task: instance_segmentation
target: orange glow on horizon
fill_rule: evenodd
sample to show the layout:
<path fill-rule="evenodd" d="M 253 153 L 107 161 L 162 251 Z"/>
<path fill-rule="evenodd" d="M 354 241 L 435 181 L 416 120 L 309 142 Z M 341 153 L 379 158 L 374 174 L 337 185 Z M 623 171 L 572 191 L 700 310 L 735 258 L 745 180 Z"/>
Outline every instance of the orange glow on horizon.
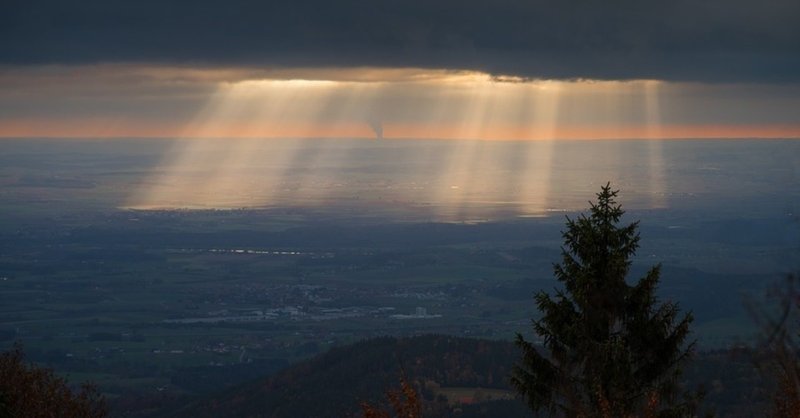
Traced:
<path fill-rule="evenodd" d="M 297 123 L 287 123 L 279 125 L 266 124 L 256 129 L 243 126 L 239 129 L 230 126 L 208 127 L 198 134 L 186 135 L 183 123 L 142 123 L 138 121 L 110 118 L 92 118 L 88 119 L 46 120 L 20 120 L 0 121 L 0 138 L 199 138 L 269 139 L 278 138 L 374 138 L 375 134 L 366 123 L 301 124 Z M 426 139 L 535 140 L 604 139 L 654 139 L 777 138 L 800 139 L 800 125 L 662 125 L 656 130 L 647 125 L 631 126 L 567 126 L 560 124 L 554 127 L 518 126 L 493 126 L 482 130 L 478 136 L 470 138 L 459 138 L 460 125 L 433 124 L 384 123 L 384 139 Z"/>
<path fill-rule="evenodd" d="M 9 103 L 24 103 L 28 111 L 0 117 L 0 138 L 52 137 L 93 138 L 369 138 L 438 139 L 523 140 L 608 139 L 768 138 L 800 138 L 800 123 L 790 118 L 773 118 L 768 106 L 756 112 L 754 118 L 740 117 L 751 113 L 747 100 L 756 99 L 747 88 L 729 96 L 709 101 L 708 86 L 670 83 L 654 80 L 603 81 L 599 80 L 530 80 L 473 72 L 405 68 L 389 69 L 296 69 L 253 71 L 226 69 L 152 68 L 95 66 L 80 69 L 89 73 L 74 80 L 59 67 L 19 73 L 0 71 L 0 106 L 5 92 Z M 48 106 L 36 107 L 39 100 L 47 100 Z M 762 113 L 770 115 L 770 119 L 758 119 Z M 713 94 L 732 94 L 720 89 Z"/>
<path fill-rule="evenodd" d="M 452 135 L 455 129 L 443 126 L 397 125 L 385 124 L 386 137 L 425 139 L 470 139 L 493 140 L 558 140 L 617 139 L 666 139 L 741 138 L 800 138 L 800 125 L 794 126 L 777 125 L 739 126 L 708 125 L 660 126 L 657 132 L 647 125 L 635 126 L 605 126 L 599 127 L 577 126 L 568 126 L 544 127 L 540 129 L 527 127 L 523 128 L 509 126 L 492 128 L 490 134 L 473 138 L 457 138 Z"/>

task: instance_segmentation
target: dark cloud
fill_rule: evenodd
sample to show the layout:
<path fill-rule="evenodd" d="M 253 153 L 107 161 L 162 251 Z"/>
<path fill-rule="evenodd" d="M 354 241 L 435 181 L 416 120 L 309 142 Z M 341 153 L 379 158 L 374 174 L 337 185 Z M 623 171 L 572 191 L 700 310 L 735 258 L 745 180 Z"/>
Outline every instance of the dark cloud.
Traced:
<path fill-rule="evenodd" d="M 653 78 L 673 80 L 783 82 L 800 80 L 800 3 L 796 0 L 606 0 L 526 0 L 450 0 L 362 1 L 358 0 L 210 1 L 124 1 L 102 0 L 65 1 L 6 0 L 0 8 L 0 64 L 80 64 L 102 62 L 134 62 L 201 65 L 292 66 L 410 66 L 483 70 L 491 73 L 544 78 L 595 78 L 606 79 Z"/>

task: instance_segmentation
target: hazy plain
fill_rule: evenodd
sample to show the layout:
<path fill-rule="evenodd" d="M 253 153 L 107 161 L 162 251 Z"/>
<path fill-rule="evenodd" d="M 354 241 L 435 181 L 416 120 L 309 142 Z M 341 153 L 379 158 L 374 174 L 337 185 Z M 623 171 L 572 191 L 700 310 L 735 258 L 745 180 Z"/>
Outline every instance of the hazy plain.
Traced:
<path fill-rule="evenodd" d="M 552 264 L 558 260 L 564 216 L 576 216 L 606 181 L 620 189 L 628 221 L 641 220 L 642 245 L 632 270 L 637 275 L 655 263 L 663 263 L 661 295 L 695 312 L 695 336 L 705 348 L 725 347 L 752 339 L 753 326 L 743 306 L 745 300 L 762 301 L 765 291 L 797 268 L 800 243 L 798 220 L 800 142 L 787 140 L 575 141 L 539 142 L 328 139 L 320 140 L 25 140 L 0 140 L 0 334 L 6 346 L 20 339 L 31 356 L 77 378 L 91 377 L 122 404 L 130 397 L 184 396 L 212 391 L 274 370 L 332 346 L 376 335 L 405 335 L 431 332 L 505 339 L 519 331 L 528 332 L 529 319 L 536 315 L 531 295 L 539 289 L 553 289 Z"/>

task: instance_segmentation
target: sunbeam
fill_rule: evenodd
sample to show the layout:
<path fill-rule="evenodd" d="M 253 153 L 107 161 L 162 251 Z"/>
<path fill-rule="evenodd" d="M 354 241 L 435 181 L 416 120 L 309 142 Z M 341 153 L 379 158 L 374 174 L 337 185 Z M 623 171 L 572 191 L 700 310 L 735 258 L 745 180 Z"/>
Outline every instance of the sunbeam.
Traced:
<path fill-rule="evenodd" d="M 431 209 L 440 219 L 464 220 L 502 212 L 530 216 L 567 208 L 564 200 L 551 199 L 553 189 L 592 188 L 599 179 L 585 179 L 586 166 L 598 168 L 611 180 L 621 179 L 618 143 L 609 143 L 600 155 L 586 155 L 571 139 L 592 138 L 624 138 L 630 133 L 649 140 L 645 164 L 649 174 L 646 186 L 652 195 L 652 207 L 664 206 L 664 166 L 658 140 L 662 136 L 658 81 L 626 82 L 519 80 L 465 72 L 408 76 L 392 81 L 371 72 L 363 81 L 351 75 L 341 80 L 270 79 L 220 83 L 211 99 L 184 128 L 180 139 L 158 169 L 130 196 L 128 208 L 229 208 L 328 204 L 343 200 L 370 203 L 401 202 Z M 447 141 L 408 141 L 413 138 Z"/>
<path fill-rule="evenodd" d="M 666 182 L 664 162 L 661 126 L 661 113 L 659 101 L 659 89 L 660 83 L 657 81 L 649 81 L 644 83 L 644 105 L 646 116 L 646 124 L 648 131 L 647 139 L 648 151 L 649 183 L 649 190 L 651 198 L 651 205 L 656 208 L 662 208 L 666 207 Z"/>
<path fill-rule="evenodd" d="M 560 106 L 560 94 L 562 82 L 547 82 L 532 86 L 528 89 L 529 93 L 526 98 L 533 106 L 532 129 L 535 133 L 533 137 L 542 139 L 541 143 L 534 146 L 529 146 L 523 154 L 525 156 L 522 167 L 523 176 L 512 176 L 515 185 L 520 185 L 514 190 L 519 190 L 522 208 L 525 213 L 541 214 L 543 210 L 548 209 L 550 189 L 550 180 L 553 158 L 553 143 L 557 129 Z"/>

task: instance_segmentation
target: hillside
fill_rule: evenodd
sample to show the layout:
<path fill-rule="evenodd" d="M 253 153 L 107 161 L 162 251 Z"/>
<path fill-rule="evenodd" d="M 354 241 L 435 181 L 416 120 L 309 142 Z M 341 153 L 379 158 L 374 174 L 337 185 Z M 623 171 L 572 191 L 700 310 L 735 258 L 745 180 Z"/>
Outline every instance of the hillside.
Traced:
<path fill-rule="evenodd" d="M 452 416 L 457 409 L 461 416 L 525 416 L 527 410 L 521 402 L 514 400 L 487 400 L 508 397 L 507 377 L 517 354 L 515 346 L 507 342 L 428 335 L 404 339 L 386 337 L 368 340 L 353 345 L 335 348 L 315 358 L 286 369 L 270 378 L 254 381 L 190 406 L 179 413 L 178 417 L 216 417 L 220 416 L 243 417 L 345 417 L 359 413 L 359 402 L 383 402 L 385 390 L 398 387 L 402 367 L 409 378 L 417 384 L 425 399 L 426 416 Z M 471 405 L 459 405 L 473 400 L 476 391 L 478 400 L 486 401 Z"/>
<path fill-rule="evenodd" d="M 377 338 L 333 349 L 312 359 L 296 364 L 270 377 L 256 380 L 187 406 L 173 416 L 191 418 L 214 417 L 343 417 L 358 416 L 360 402 L 379 403 L 385 401 L 384 391 L 398 387 L 402 367 L 424 397 L 425 417 L 528 417 L 530 413 L 521 401 L 513 398 L 507 377 L 518 356 L 517 348 L 509 341 L 495 341 L 436 335 L 426 335 L 409 338 Z M 762 416 L 769 390 L 762 381 L 748 356 L 743 353 L 722 350 L 698 354 L 686 372 L 687 386 L 703 385 L 707 392 L 705 407 L 716 411 L 719 417 L 753 417 Z"/>

